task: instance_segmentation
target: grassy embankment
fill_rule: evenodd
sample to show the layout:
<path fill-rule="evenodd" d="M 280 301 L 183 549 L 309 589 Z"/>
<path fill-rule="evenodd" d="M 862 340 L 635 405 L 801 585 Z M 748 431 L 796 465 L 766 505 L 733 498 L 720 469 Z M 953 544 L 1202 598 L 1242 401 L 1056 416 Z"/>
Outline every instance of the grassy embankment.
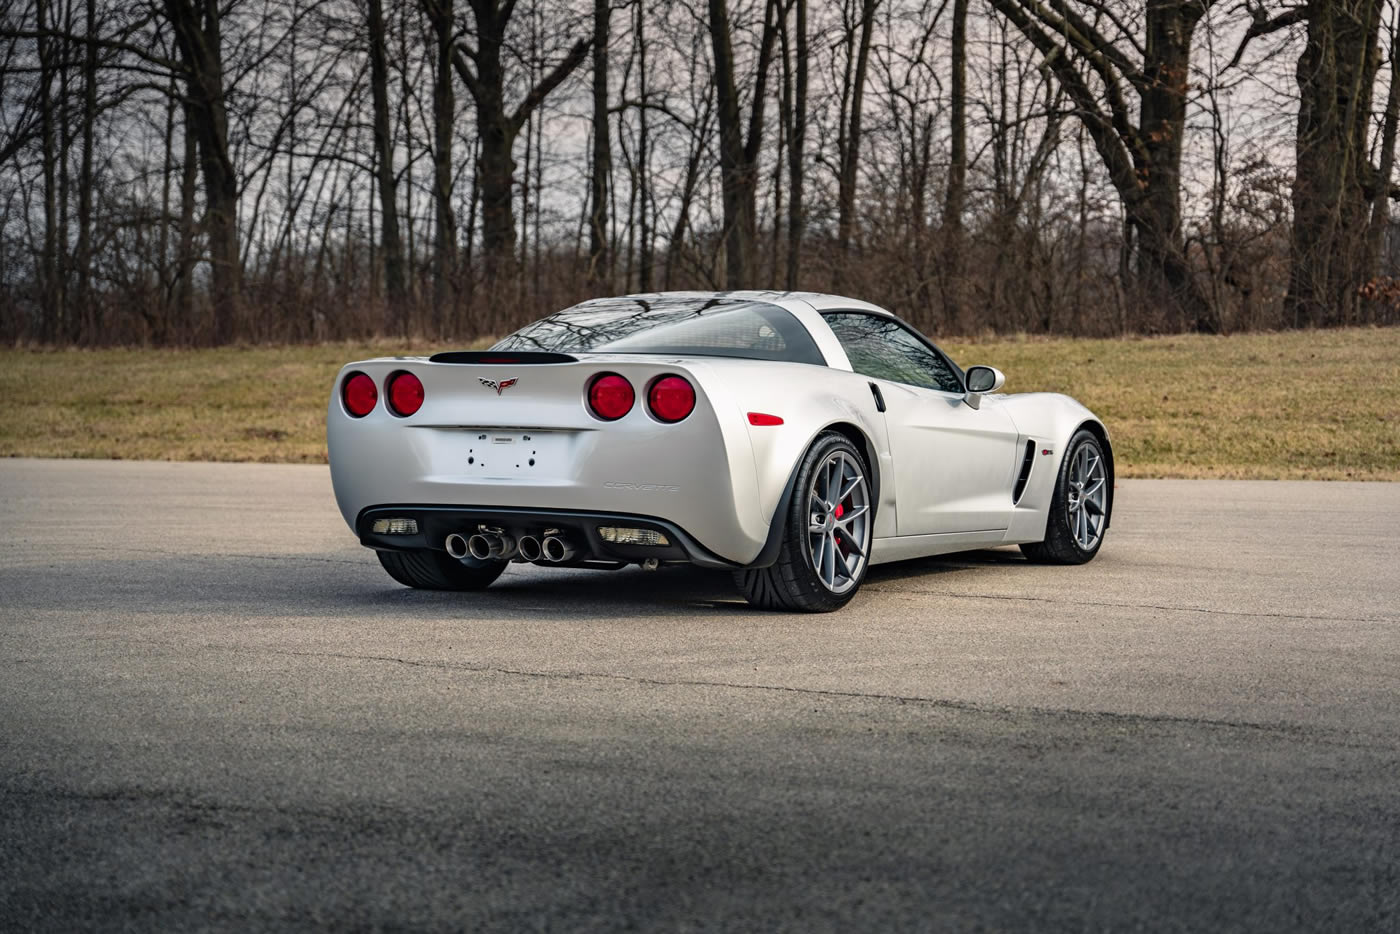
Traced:
<path fill-rule="evenodd" d="M 1224 477 L 1400 480 L 1400 328 L 1205 337 L 1187 336 L 1119 340 L 1011 339 L 948 343 L 947 349 L 960 362 L 993 364 L 1008 373 L 1008 391 L 1048 390 L 1070 393 L 1101 415 L 1113 436 L 1121 476 Z M 207 350 L 0 351 L 0 456 L 324 462 L 324 406 L 335 374 L 342 362 L 366 356 L 439 349 L 381 341 L 374 345 L 329 344 L 320 346 Z"/>

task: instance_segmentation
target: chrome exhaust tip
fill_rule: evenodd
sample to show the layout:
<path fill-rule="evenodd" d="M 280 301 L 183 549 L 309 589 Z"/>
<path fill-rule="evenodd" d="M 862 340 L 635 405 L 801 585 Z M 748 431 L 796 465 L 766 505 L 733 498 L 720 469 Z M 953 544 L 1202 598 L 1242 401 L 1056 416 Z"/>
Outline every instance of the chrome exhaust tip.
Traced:
<path fill-rule="evenodd" d="M 446 537 L 445 544 L 447 553 L 452 557 L 459 560 L 466 557 L 469 553 L 469 544 L 467 539 L 462 535 L 458 533 L 451 533 Z"/>
<path fill-rule="evenodd" d="M 516 546 L 514 540 L 509 536 L 493 533 L 476 533 L 467 540 L 467 547 L 471 556 L 478 560 L 500 560 L 509 558 L 514 554 Z"/>
<path fill-rule="evenodd" d="M 555 563 L 569 561 L 577 555 L 577 550 L 561 536 L 553 535 L 545 537 L 541 547 L 544 560 Z"/>
<path fill-rule="evenodd" d="M 530 562 L 539 562 L 542 557 L 542 548 L 540 540 L 532 535 L 525 535 L 518 540 L 517 547 L 521 557 Z"/>

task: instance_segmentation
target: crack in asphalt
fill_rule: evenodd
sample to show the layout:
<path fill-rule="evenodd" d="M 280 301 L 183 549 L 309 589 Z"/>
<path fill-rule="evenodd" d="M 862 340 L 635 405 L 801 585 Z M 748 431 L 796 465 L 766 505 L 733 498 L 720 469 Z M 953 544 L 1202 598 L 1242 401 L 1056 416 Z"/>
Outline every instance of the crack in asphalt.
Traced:
<path fill-rule="evenodd" d="M 1298 737 L 1346 748 L 1375 749 L 1375 744 L 1342 741 L 1324 735 L 1365 736 L 1370 735 L 1334 727 L 1310 727 L 1297 724 L 1258 722 L 1165 714 L 1145 714 L 1033 706 L 998 705 L 923 696 L 698 679 L 670 679 L 605 672 L 549 671 L 404 658 L 395 656 L 221 645 L 205 643 L 196 648 L 227 652 L 389 663 L 408 667 L 524 678 L 569 681 L 600 680 L 661 687 L 689 687 L 779 693 L 906 704 L 992 716 L 1034 715 L 1058 719 L 1206 727 L 1240 730 L 1272 735 Z M 129 640 L 171 646 L 177 644 L 150 640 Z"/>
<path fill-rule="evenodd" d="M 891 588 L 878 585 L 866 585 L 861 590 L 878 593 L 938 596 L 959 599 L 977 599 L 1034 602 L 1062 605 L 1092 606 L 1110 608 L 1151 609 L 1178 612 L 1190 612 L 1216 615 L 1242 617 L 1291 619 L 1334 622 L 1393 623 L 1400 622 L 1400 617 L 1343 617 L 1323 615 L 1296 614 L 1260 611 L 1238 611 L 1190 606 L 1101 601 L 1069 600 L 1024 595 L 961 593 L 948 591 L 917 588 Z"/>

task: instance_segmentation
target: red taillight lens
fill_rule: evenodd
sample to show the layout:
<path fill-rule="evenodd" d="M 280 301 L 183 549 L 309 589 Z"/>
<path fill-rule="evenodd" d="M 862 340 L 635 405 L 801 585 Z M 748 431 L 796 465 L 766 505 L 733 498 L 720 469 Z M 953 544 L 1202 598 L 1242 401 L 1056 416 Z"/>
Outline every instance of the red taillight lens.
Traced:
<path fill-rule="evenodd" d="M 635 395 L 632 385 L 623 377 L 616 374 L 603 374 L 595 377 L 589 388 L 588 401 L 591 409 L 596 416 L 605 420 L 615 420 L 627 414 L 631 409 L 635 400 Z"/>
<path fill-rule="evenodd" d="M 414 374 L 407 372 L 400 372 L 391 376 L 387 384 L 387 391 L 389 406 L 394 413 L 401 416 L 410 416 L 418 411 L 424 400 L 424 391 L 421 381 Z"/>
<path fill-rule="evenodd" d="M 370 377 L 362 373 L 353 373 L 344 382 L 342 391 L 345 408 L 353 417 L 362 417 L 370 413 L 376 405 L 378 393 L 375 383 Z"/>
<path fill-rule="evenodd" d="M 677 422 L 687 417 L 694 409 L 696 399 L 694 389 L 688 381 L 679 376 L 672 375 L 660 378 L 653 383 L 648 394 L 648 404 L 653 415 L 658 419 L 665 422 Z"/>

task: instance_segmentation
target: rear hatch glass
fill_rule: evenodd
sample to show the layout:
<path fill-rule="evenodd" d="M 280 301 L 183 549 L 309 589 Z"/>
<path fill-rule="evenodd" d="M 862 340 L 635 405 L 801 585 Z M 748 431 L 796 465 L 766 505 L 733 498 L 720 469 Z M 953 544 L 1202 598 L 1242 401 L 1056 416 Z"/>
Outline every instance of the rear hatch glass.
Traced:
<path fill-rule="evenodd" d="M 656 295 L 598 299 L 577 305 L 522 328 L 493 346 L 492 351 L 545 351 L 559 353 L 590 352 L 716 356 L 825 365 L 825 361 L 805 327 L 785 309 L 765 302 L 709 296 L 703 297 Z"/>

